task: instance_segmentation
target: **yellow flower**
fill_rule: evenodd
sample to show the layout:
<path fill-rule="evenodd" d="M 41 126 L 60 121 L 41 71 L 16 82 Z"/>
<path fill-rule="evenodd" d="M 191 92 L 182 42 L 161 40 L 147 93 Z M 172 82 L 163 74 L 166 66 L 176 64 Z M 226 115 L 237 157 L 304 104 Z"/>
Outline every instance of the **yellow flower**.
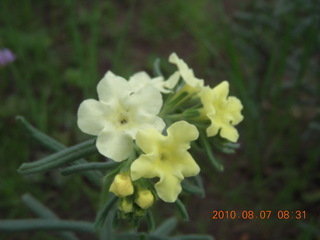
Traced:
<path fill-rule="evenodd" d="M 121 199 L 121 200 L 118 206 L 118 207 L 122 212 L 127 213 L 133 212 L 133 205 L 132 201 L 129 201 L 125 198 Z"/>
<path fill-rule="evenodd" d="M 201 90 L 204 85 L 204 80 L 196 78 L 192 69 L 190 69 L 186 63 L 181 59 L 178 57 L 176 53 L 172 53 L 169 57 L 169 62 L 175 64 L 177 67 L 184 81 L 187 83 L 186 90 L 190 92 L 195 92 Z"/>
<path fill-rule="evenodd" d="M 222 82 L 214 88 L 212 90 L 208 87 L 203 88 L 200 94 L 201 101 L 203 105 L 203 112 L 211 121 L 211 125 L 207 128 L 206 132 L 208 137 L 217 135 L 220 129 L 220 136 L 227 139 L 232 142 L 237 142 L 239 135 L 237 130 L 234 126 L 241 122 L 243 118 L 241 111 L 243 107 L 239 99 L 235 97 L 231 96 L 228 97 L 229 89 L 229 84 L 226 80 Z"/>
<path fill-rule="evenodd" d="M 128 196 L 133 194 L 134 190 L 133 185 L 131 179 L 129 175 L 125 173 L 120 173 L 115 176 L 114 180 L 111 185 L 109 189 L 109 191 L 113 193 L 117 196 L 121 198 Z"/>
<path fill-rule="evenodd" d="M 136 204 L 143 209 L 147 209 L 148 208 L 154 203 L 154 197 L 150 190 L 146 189 L 142 189 L 138 191 L 138 195 L 135 201 Z"/>
<path fill-rule="evenodd" d="M 164 136 L 152 128 L 144 131 L 139 131 L 137 135 L 136 142 L 137 144 L 145 153 L 133 162 L 131 166 L 131 174 L 132 180 L 136 180 L 142 177 L 149 178 L 159 177 L 161 179 L 155 184 L 155 188 L 159 197 L 166 202 L 172 202 L 176 201 L 178 195 L 182 189 L 180 184 L 184 177 L 196 176 L 199 173 L 200 169 L 196 162 L 187 150 L 190 148 L 190 142 L 197 139 L 199 135 L 199 133 L 196 127 L 184 121 L 180 121 L 171 125 L 167 130 L 168 135 Z"/>
<path fill-rule="evenodd" d="M 96 143 L 97 149 L 101 154 L 118 162 L 125 160 L 129 157 L 133 149 L 134 145 L 133 141 L 138 130 L 152 127 L 161 132 L 165 126 L 164 121 L 156 115 L 159 113 L 163 103 L 161 94 L 159 90 L 151 86 L 147 86 L 137 90 L 132 89 L 131 85 L 123 78 L 115 75 L 109 71 L 99 83 L 97 89 L 99 100 L 89 99 L 82 102 L 79 107 L 78 112 L 78 126 L 85 133 L 98 136 Z"/>

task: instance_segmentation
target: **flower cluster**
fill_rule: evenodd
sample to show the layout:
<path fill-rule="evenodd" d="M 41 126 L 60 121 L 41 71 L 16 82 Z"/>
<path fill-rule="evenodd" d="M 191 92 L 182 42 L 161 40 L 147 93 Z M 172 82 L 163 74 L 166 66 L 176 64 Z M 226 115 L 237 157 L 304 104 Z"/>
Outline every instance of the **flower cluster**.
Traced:
<path fill-rule="evenodd" d="M 145 72 L 138 72 L 127 80 L 108 71 L 97 86 L 98 100 L 89 99 L 82 102 L 78 111 L 78 126 L 85 133 L 97 136 L 96 147 L 100 153 L 111 160 L 119 163 L 109 189 L 113 193 L 120 198 L 118 209 L 124 214 L 132 214 L 148 208 L 159 198 L 166 202 L 175 202 L 182 191 L 181 182 L 187 177 L 192 177 L 199 174 L 201 168 L 190 153 L 191 145 L 195 143 L 200 149 L 208 149 L 214 142 L 220 146 L 230 146 L 238 141 L 239 134 L 235 126 L 243 120 L 241 112 L 243 107 L 239 99 L 229 95 L 229 85 L 227 81 L 222 82 L 213 88 L 205 85 L 204 80 L 197 78 L 191 68 L 173 52 L 169 57 L 169 62 L 177 66 L 177 70 L 167 78 L 160 76 L 152 78 Z"/>

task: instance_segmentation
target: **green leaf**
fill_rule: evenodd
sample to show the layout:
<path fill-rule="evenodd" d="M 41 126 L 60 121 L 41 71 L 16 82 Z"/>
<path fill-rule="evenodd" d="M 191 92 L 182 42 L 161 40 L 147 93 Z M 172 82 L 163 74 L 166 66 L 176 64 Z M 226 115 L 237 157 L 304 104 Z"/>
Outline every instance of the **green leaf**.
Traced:
<path fill-rule="evenodd" d="M 214 238 L 213 237 L 208 235 L 204 235 L 190 234 L 191 235 L 178 236 L 171 239 L 174 240 L 214 240 Z"/>
<path fill-rule="evenodd" d="M 112 195 L 109 199 L 109 201 L 105 204 L 104 208 L 99 211 L 96 218 L 94 225 L 96 229 L 98 229 L 102 227 L 104 223 L 109 212 L 117 201 L 118 201 L 118 197 L 117 197 L 114 195 Z"/>
<path fill-rule="evenodd" d="M 204 189 L 194 184 L 190 181 L 186 179 L 184 179 L 181 183 L 181 185 L 183 189 L 185 192 L 197 195 L 204 197 L 205 193 L 204 194 Z"/>
<path fill-rule="evenodd" d="M 52 219 L 24 219 L 22 220 L 0 220 L 0 232 L 11 232 L 15 233 L 18 232 L 39 231 L 43 230 L 48 231 L 73 231 L 84 232 L 95 233 L 94 226 L 91 222 L 77 221 L 60 220 Z"/>
<path fill-rule="evenodd" d="M 65 164 L 72 162 L 76 160 L 93 154 L 97 152 L 97 150 L 94 144 L 95 139 L 92 139 L 76 145 L 65 149 L 35 162 L 22 164 L 18 170 L 19 173 L 24 174 L 31 174 L 44 172 L 53 169 L 60 167 Z"/>
<path fill-rule="evenodd" d="M 153 232 L 155 228 L 155 224 L 153 216 L 151 210 L 148 210 L 146 214 L 146 218 L 148 225 L 148 232 Z"/>
<path fill-rule="evenodd" d="M 208 141 L 208 139 L 205 132 L 200 132 L 200 139 L 205 149 L 207 155 L 209 159 L 211 164 L 219 171 L 222 172 L 224 169 L 223 165 L 214 157 L 211 147 Z"/>
<path fill-rule="evenodd" d="M 177 225 L 177 220 L 174 218 L 170 218 L 165 221 L 155 230 L 152 235 L 154 234 L 157 235 L 167 236 L 168 235 L 174 230 Z"/>
<path fill-rule="evenodd" d="M 56 151 L 60 151 L 67 148 L 65 145 L 57 141 L 34 127 L 29 123 L 21 116 L 17 116 L 16 119 L 27 131 L 33 138 L 45 147 L 50 150 Z M 82 174 L 84 175 L 92 182 L 96 185 L 99 186 L 101 185 L 101 180 L 102 176 L 101 172 L 97 171 L 89 171 Z M 75 165 L 80 164 L 86 163 L 88 162 L 84 159 L 80 159 L 71 163 Z"/>
<path fill-rule="evenodd" d="M 113 219 L 117 217 L 116 215 L 116 211 L 115 209 L 111 209 L 106 217 L 102 228 L 100 228 L 100 239 L 103 240 L 114 240 L 115 238 L 115 232 L 113 228 Z"/>
<path fill-rule="evenodd" d="M 235 153 L 235 149 L 238 149 L 240 146 L 240 144 L 236 143 L 232 143 L 221 138 L 216 136 L 217 137 L 212 138 L 212 143 L 214 147 L 222 152 L 227 154 L 231 154 Z"/>
<path fill-rule="evenodd" d="M 32 196 L 33 195 L 28 194 L 25 194 L 22 196 L 22 200 L 24 204 L 28 207 L 38 216 L 42 218 L 53 219 L 59 219 L 59 217 L 53 212 L 48 208 Z M 60 232 L 56 234 L 58 234 L 63 238 L 67 240 L 78 240 L 78 239 L 73 233 L 69 232 Z"/>
<path fill-rule="evenodd" d="M 189 221 L 189 216 L 185 206 L 182 202 L 181 200 L 177 199 L 175 202 L 176 205 L 182 217 L 185 221 Z"/>
<path fill-rule="evenodd" d="M 146 234 L 144 233 L 126 233 L 122 234 L 118 234 L 116 238 L 116 240 L 140 240 L 145 239 L 145 238 L 144 238 Z M 146 240 L 147 239 L 149 238 L 146 238 Z"/>
<path fill-rule="evenodd" d="M 108 170 L 118 165 L 119 165 L 119 163 L 113 162 L 109 162 L 101 163 L 103 162 L 99 162 L 95 163 L 85 163 L 68 167 L 62 170 L 61 169 L 61 174 L 65 176 L 68 175 L 84 171 L 95 170 Z"/>
<path fill-rule="evenodd" d="M 34 127 L 29 123 L 26 121 L 24 117 L 20 116 L 16 116 L 16 119 L 21 125 L 30 135 L 30 136 L 36 140 L 41 144 L 47 148 L 54 151 L 59 151 L 65 148 L 65 146 L 57 141 L 53 139 Z"/>

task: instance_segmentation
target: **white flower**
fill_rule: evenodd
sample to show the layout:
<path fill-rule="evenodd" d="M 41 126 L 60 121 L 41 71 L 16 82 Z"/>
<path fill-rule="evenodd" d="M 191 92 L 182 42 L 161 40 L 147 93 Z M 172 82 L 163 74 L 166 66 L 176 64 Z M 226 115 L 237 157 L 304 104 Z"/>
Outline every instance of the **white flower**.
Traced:
<path fill-rule="evenodd" d="M 170 93 L 172 88 L 174 88 L 178 81 L 180 76 L 179 72 L 176 72 L 170 76 L 168 80 L 164 81 L 164 78 L 162 77 L 151 78 L 146 72 L 142 71 L 137 73 L 130 77 L 129 82 L 133 90 L 135 91 L 147 86 L 152 86 L 159 90 L 160 92 L 165 93 Z"/>
<path fill-rule="evenodd" d="M 169 62 L 175 64 L 179 70 L 180 74 L 185 82 L 186 82 L 190 89 L 190 91 L 197 91 L 201 90 L 204 85 L 204 81 L 203 79 L 199 79 L 195 77 L 193 70 L 189 68 L 187 64 L 181 59 L 178 57 L 176 53 L 172 53 L 169 57 Z"/>
<path fill-rule="evenodd" d="M 97 89 L 99 101 L 93 99 L 89 99 L 82 102 L 78 110 L 78 126 L 85 133 L 98 136 L 96 144 L 99 152 L 105 156 L 119 162 L 128 158 L 133 148 L 133 139 L 135 139 L 137 131 L 146 129 L 153 128 L 161 132 L 165 126 L 164 122 L 160 117 L 156 116 L 159 112 L 163 103 L 161 93 L 155 88 L 150 86 L 134 91 L 128 82 L 123 78 L 115 75 L 109 71 L 98 84 Z"/>

